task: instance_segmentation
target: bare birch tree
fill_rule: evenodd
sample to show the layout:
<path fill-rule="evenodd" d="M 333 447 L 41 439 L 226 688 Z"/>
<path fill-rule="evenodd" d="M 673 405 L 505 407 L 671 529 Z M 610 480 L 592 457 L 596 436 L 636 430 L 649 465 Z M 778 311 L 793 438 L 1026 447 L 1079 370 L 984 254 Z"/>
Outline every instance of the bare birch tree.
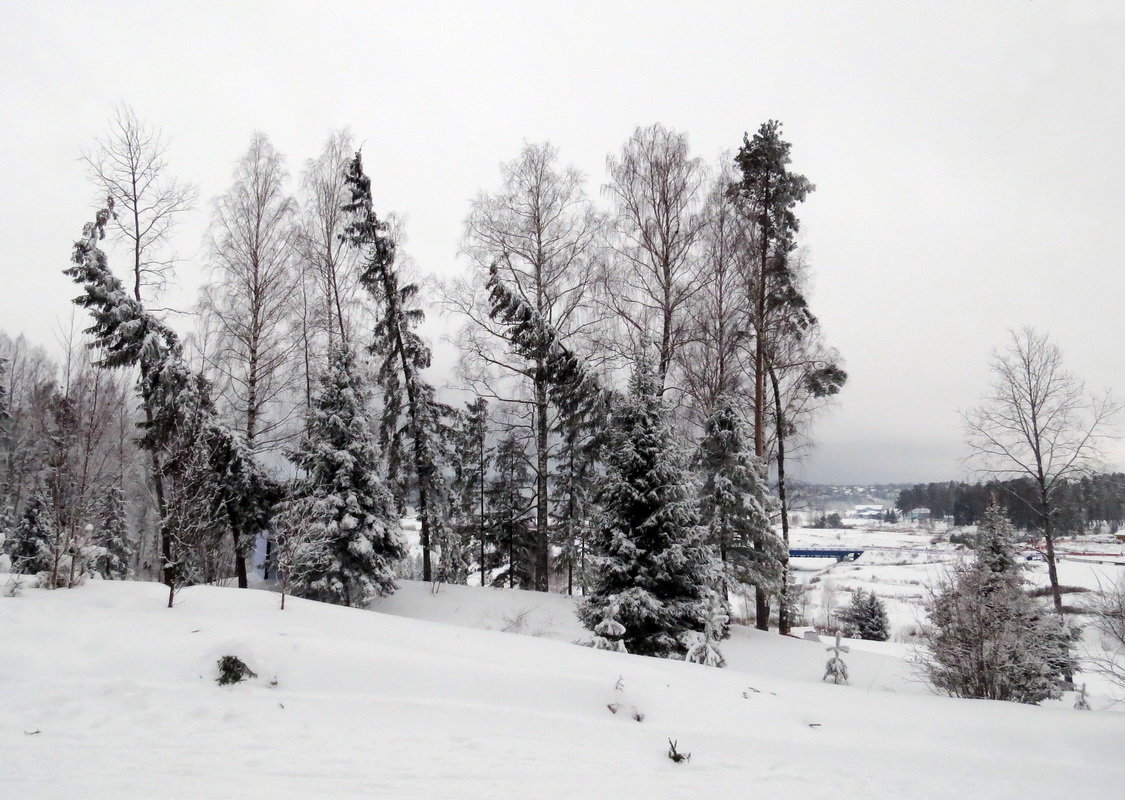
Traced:
<path fill-rule="evenodd" d="M 992 382 L 980 405 L 962 415 L 971 459 L 980 474 L 999 479 L 1028 478 L 1036 488 L 1034 503 L 1019 499 L 1031 506 L 1044 540 L 1049 579 L 1055 611 L 1062 615 L 1062 602 L 1056 565 L 1054 520 L 1058 513 L 1057 494 L 1065 484 L 1094 470 L 1101 463 L 1100 445 L 1113 435 L 1109 423 L 1121 407 L 1108 392 L 1100 396 L 1087 395 L 1084 383 L 1063 367 L 1062 352 L 1046 335 L 1029 327 L 1010 332 L 1011 342 L 1005 351 L 992 354 Z"/>
<path fill-rule="evenodd" d="M 170 234 L 182 215 L 192 208 L 197 196 L 196 187 L 178 181 L 168 173 L 167 142 L 158 129 L 145 125 L 127 104 L 115 108 L 109 131 L 85 157 L 91 179 L 113 211 L 106 224 L 112 226 L 113 238 L 129 247 L 132 290 L 137 303 L 151 302 L 152 297 L 145 297 L 145 286 L 151 295 L 158 294 L 169 279 L 174 267 L 174 258 L 163 251 Z M 158 450 L 149 449 L 150 475 L 157 510 L 162 562 L 168 566 L 171 562 L 172 535 L 167 525 L 168 509 L 163 477 L 165 472 Z M 151 397 L 142 397 L 142 407 L 146 428 L 154 425 L 154 410 Z M 140 385 L 146 385 L 151 377 L 147 372 L 149 361 L 140 360 Z M 165 567 L 165 582 L 171 585 L 172 571 Z"/>
<path fill-rule="evenodd" d="M 687 306 L 700 287 L 696 245 L 706 221 L 700 209 L 707 189 L 707 172 L 701 159 L 690 157 L 687 136 L 656 124 L 635 130 L 618 155 L 606 159 L 611 182 L 604 189 L 615 205 L 611 234 L 611 247 L 616 255 L 604 275 L 605 300 L 623 325 L 629 340 L 654 339 L 658 349 L 657 375 L 662 388 L 666 387 L 669 373 L 688 336 Z"/>
<path fill-rule="evenodd" d="M 307 161 L 301 180 L 296 245 L 300 262 L 301 284 L 296 305 L 300 308 L 299 334 L 303 369 L 306 409 L 311 401 L 312 388 L 330 347 L 338 341 L 349 342 L 353 340 L 357 315 L 363 304 L 364 295 L 359 279 L 360 271 L 356 249 L 343 246 L 341 240 L 347 220 L 343 207 L 351 198 L 344 182 L 347 168 L 356 151 L 353 137 L 344 129 L 331 134 L 318 157 Z"/>
<path fill-rule="evenodd" d="M 459 343 L 464 350 L 463 371 L 477 395 L 503 402 L 524 420 L 531 443 L 536 492 L 536 527 L 535 584 L 540 591 L 548 588 L 549 554 L 549 467 L 554 411 L 551 406 L 545 363 L 516 356 L 509 327 L 491 316 L 485 284 L 493 264 L 499 278 L 572 346 L 588 335 L 597 322 L 589 308 L 594 278 L 594 253 L 602 222 L 585 195 L 582 178 L 576 170 L 559 167 L 557 149 L 548 144 L 528 145 L 516 160 L 502 166 L 504 184 L 498 193 L 477 195 L 466 223 L 463 249 L 475 263 L 474 275 L 448 291 L 448 304 L 468 318 Z"/>
<path fill-rule="evenodd" d="M 133 296 L 140 302 L 145 286 L 157 294 L 166 285 L 174 269 L 175 259 L 162 252 L 170 233 L 183 214 L 191 209 L 198 197 L 195 186 L 179 181 L 169 174 L 167 160 L 168 142 L 159 130 L 140 121 L 131 107 L 123 104 L 115 107 L 107 134 L 97 140 L 95 148 L 84 156 L 92 182 L 101 190 L 102 198 L 113 197 L 115 214 L 111 222 L 112 238 L 127 245 L 131 254 Z"/>
<path fill-rule="evenodd" d="M 702 427 L 723 397 L 730 403 L 743 389 L 743 351 L 753 346 L 753 335 L 748 326 L 746 310 L 749 301 L 745 279 L 749 231 L 745 219 L 726 198 L 727 187 L 734 179 L 732 170 L 726 169 L 713 185 L 703 208 L 704 225 L 699 238 L 699 290 L 690 308 L 688 333 L 681 361 L 685 393 L 689 396 L 694 423 Z"/>
<path fill-rule="evenodd" d="M 295 260 L 294 202 L 285 190 L 286 174 L 282 158 L 263 133 L 255 133 L 248 150 L 235 168 L 233 187 L 216 202 L 211 227 L 212 282 L 204 289 L 202 306 L 215 328 L 215 346 L 208 355 L 208 365 L 220 397 L 220 410 L 235 430 L 240 431 L 251 453 L 271 452 L 281 447 L 295 435 L 293 394 L 300 376 L 297 359 L 300 341 L 295 335 L 295 307 L 300 286 Z M 254 542 L 235 542 L 235 568 L 240 588 L 247 586 L 247 558 Z"/>
<path fill-rule="evenodd" d="M 251 449 L 260 452 L 274 450 L 292 436 L 290 392 L 294 389 L 296 342 L 292 335 L 294 302 L 299 288 L 295 262 L 294 201 L 285 191 L 286 174 L 282 158 L 263 133 L 254 134 L 249 149 L 235 169 L 233 186 L 215 204 L 211 233 L 212 282 L 204 289 L 203 306 L 216 326 L 214 346 L 207 360 L 221 396 L 221 407 L 235 422 Z"/>

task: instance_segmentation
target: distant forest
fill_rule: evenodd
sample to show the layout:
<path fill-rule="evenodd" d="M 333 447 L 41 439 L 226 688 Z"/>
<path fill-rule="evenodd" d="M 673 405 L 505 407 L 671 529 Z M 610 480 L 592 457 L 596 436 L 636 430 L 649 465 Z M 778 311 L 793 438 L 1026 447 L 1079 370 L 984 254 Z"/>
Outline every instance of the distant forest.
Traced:
<path fill-rule="evenodd" d="M 1036 487 L 1029 478 L 1002 482 L 970 483 L 952 481 L 914 485 L 899 492 L 895 506 L 904 514 L 915 508 L 929 508 L 933 518 L 952 516 L 956 525 L 974 524 L 981 520 L 994 495 L 1016 527 L 1028 530 L 1036 528 L 1038 503 Z M 1084 533 L 1105 523 L 1113 533 L 1118 530 L 1125 519 L 1125 473 L 1103 473 L 1067 482 L 1058 489 L 1055 496 L 1056 507 L 1055 522 L 1060 533 Z"/>

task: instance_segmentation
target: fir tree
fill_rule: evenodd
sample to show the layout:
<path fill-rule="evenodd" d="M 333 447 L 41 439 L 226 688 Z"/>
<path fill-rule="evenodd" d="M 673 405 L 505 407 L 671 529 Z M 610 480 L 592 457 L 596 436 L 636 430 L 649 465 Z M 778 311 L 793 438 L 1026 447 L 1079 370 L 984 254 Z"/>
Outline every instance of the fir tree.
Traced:
<path fill-rule="evenodd" d="M 557 517 L 552 534 L 553 545 L 558 549 L 556 567 L 560 572 L 566 570 L 567 594 L 573 594 L 576 582 L 585 591 L 587 584 L 587 558 L 590 540 L 598 511 L 595 488 L 598 480 L 597 450 L 600 444 L 598 437 L 587 430 L 586 426 L 573 424 L 574 420 L 568 420 L 561 427 L 562 438 L 555 474 L 553 502 Z"/>
<path fill-rule="evenodd" d="M 887 613 L 884 604 L 873 592 L 865 593 L 857 588 L 853 593 L 848 607 L 836 613 L 836 617 L 843 624 L 843 634 L 849 638 L 856 638 L 875 641 L 886 641 L 889 637 Z"/>
<path fill-rule="evenodd" d="M 416 485 L 423 554 L 423 581 L 434 580 L 431 561 L 431 548 L 441 549 L 437 580 L 463 582 L 466 570 L 460 547 L 447 530 L 448 500 L 443 476 L 444 444 L 449 429 L 444 420 L 453 410 L 436 401 L 433 388 L 419 374 L 431 364 L 431 350 L 415 330 L 424 319 L 424 312 L 417 306 L 418 286 L 399 282 L 395 243 L 385 223 L 373 211 L 370 178 L 364 173 L 360 154 L 356 153 L 344 178 L 351 192 L 351 201 L 342 208 L 352 216 L 342 238 L 362 253 L 361 283 L 375 301 L 378 314 L 371 351 L 380 358 L 378 376 L 383 396 L 383 415 L 380 430 L 388 466 L 388 477 L 401 514 L 407 481 L 406 468 L 412 472 Z M 404 413 L 408 419 L 404 426 L 399 419 Z"/>
<path fill-rule="evenodd" d="M 454 435 L 454 448 L 452 494 L 452 518 L 453 534 L 476 561 L 482 586 L 488 585 L 490 559 L 487 550 L 489 543 L 486 508 L 488 467 L 494 452 L 488 441 L 489 436 L 488 401 L 480 397 L 472 401 L 458 414 Z"/>
<path fill-rule="evenodd" d="M 100 504 L 97 517 L 98 521 L 94 541 L 101 549 L 96 568 L 103 578 L 122 580 L 129 578 L 132 573 L 131 564 L 135 547 L 135 543 L 129 535 L 126 518 L 126 501 L 124 491 L 118 484 L 108 489 Z"/>
<path fill-rule="evenodd" d="M 768 490 L 764 466 L 747 446 L 743 436 L 743 425 L 732 405 L 725 399 L 720 399 L 706 423 L 699 454 L 699 463 L 703 475 L 702 514 L 711 542 L 717 549 L 733 580 L 742 583 L 762 587 L 772 592 L 780 588 L 781 564 L 786 552 L 783 544 L 772 528 L 771 517 L 776 505 Z"/>
<path fill-rule="evenodd" d="M 169 587 L 169 607 L 173 601 L 176 587 L 183 584 L 184 576 L 176 574 L 183 554 L 174 552 L 179 544 L 194 538 L 201 525 L 215 519 L 219 508 L 225 513 L 235 552 L 248 550 L 268 517 L 268 504 L 277 496 L 261 468 L 230 431 L 216 417 L 207 382 L 187 368 L 178 334 L 143 307 L 138 297 L 131 296 L 111 270 L 99 245 L 114 211 L 112 200 L 98 212 L 94 222 L 85 225 L 82 238 L 73 245 L 72 266 L 63 271 L 84 289 L 74 302 L 90 311 L 94 323 L 87 331 L 102 356 L 97 366 L 108 368 L 138 366 L 138 391 L 146 415 L 140 445 L 152 455 L 154 489 L 159 517 L 163 579 Z M 204 463 L 210 475 L 202 473 Z"/>
<path fill-rule="evenodd" d="M 493 585 L 535 589 L 535 539 L 529 514 L 533 503 L 528 498 L 530 474 L 527 464 L 527 453 L 523 443 L 515 434 L 510 434 L 499 442 L 496 450 L 494 475 L 489 483 L 488 498 L 490 534 L 495 544 L 495 556 L 502 566 L 493 579 Z"/>
<path fill-rule="evenodd" d="M 405 553 L 390 493 L 379 478 L 381 464 L 366 405 L 367 393 L 347 345 L 336 345 L 329 351 L 329 364 L 313 406 L 304 439 L 292 460 L 305 473 L 294 498 L 305 524 L 316 529 L 329 543 L 315 564 L 303 564 L 293 593 L 304 597 L 352 606 L 364 606 L 376 596 L 386 595 L 394 591 L 394 565 Z"/>
<path fill-rule="evenodd" d="M 5 552 L 10 558 L 13 572 L 32 575 L 51 570 L 53 562 L 51 545 L 53 540 L 53 528 L 46 501 L 41 490 L 37 490 L 31 494 L 18 522 L 4 543 Z"/>
<path fill-rule="evenodd" d="M 1078 668 L 1071 648 L 1077 633 L 1069 630 L 1055 616 L 1045 613 L 1021 588 L 1020 566 L 1016 560 L 1012 526 L 998 506 L 989 507 L 979 528 L 979 546 L 972 561 L 959 565 L 929 603 L 930 626 L 923 632 L 928 651 L 921 663 L 933 687 L 954 696 L 1037 703 L 1044 699 L 1060 697 L 1060 680 Z"/>
<path fill-rule="evenodd" d="M 630 384 L 630 393 L 614 412 L 608 456 L 609 474 L 601 497 L 605 519 L 593 538 L 597 554 L 592 591 L 578 611 L 580 620 L 591 630 L 605 617 L 607 605 L 616 604 L 619 620 L 626 628 L 624 640 L 629 653 L 683 658 L 687 650 L 686 634 L 691 631 L 702 632 L 709 623 L 708 599 L 719 576 L 718 562 L 699 528 L 694 492 L 668 427 L 658 385 L 646 357 L 639 358 Z"/>

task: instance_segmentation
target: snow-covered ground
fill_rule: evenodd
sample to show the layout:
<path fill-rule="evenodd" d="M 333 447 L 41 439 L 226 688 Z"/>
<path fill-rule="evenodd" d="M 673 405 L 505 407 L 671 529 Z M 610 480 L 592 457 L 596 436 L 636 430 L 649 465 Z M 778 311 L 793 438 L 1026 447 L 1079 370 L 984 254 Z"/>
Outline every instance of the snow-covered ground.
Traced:
<path fill-rule="evenodd" d="M 1097 696 L 1093 712 L 1073 711 L 1068 701 L 1033 706 L 935 697 L 912 676 L 902 643 L 866 643 L 848 655 L 851 686 L 821 684 L 826 645 L 738 628 L 723 648 L 731 665 L 725 670 L 591 650 L 571 643 L 584 637 L 567 597 L 526 592 L 407 583 L 370 612 L 291 599 L 283 612 L 271 591 L 194 587 L 181 592 L 176 608 L 164 609 L 165 591 L 159 584 L 94 582 L 73 590 L 29 590 L 0 602 L 0 798 L 368 797 L 373 798 L 709 798 L 1120 797 L 1125 775 L 1119 747 L 1125 739 L 1125 714 L 1103 710 L 1110 700 Z M 234 687 L 216 686 L 216 660 L 227 653 L 244 658 L 259 678 Z M 681 765 L 667 759 L 669 737 L 693 757 Z"/>

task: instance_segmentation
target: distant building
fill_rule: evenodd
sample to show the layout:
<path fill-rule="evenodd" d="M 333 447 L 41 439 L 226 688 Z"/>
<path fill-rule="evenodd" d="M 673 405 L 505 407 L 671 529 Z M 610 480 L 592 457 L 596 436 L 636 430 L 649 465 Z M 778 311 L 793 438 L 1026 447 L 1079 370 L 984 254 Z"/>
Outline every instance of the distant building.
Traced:
<path fill-rule="evenodd" d="M 920 507 L 909 510 L 906 514 L 905 517 L 907 521 L 916 522 L 924 522 L 930 520 L 931 516 L 931 510 L 926 507 Z"/>
<path fill-rule="evenodd" d="M 882 505 L 855 505 L 852 517 L 860 519 L 865 519 L 882 520 L 886 513 L 886 508 Z"/>

